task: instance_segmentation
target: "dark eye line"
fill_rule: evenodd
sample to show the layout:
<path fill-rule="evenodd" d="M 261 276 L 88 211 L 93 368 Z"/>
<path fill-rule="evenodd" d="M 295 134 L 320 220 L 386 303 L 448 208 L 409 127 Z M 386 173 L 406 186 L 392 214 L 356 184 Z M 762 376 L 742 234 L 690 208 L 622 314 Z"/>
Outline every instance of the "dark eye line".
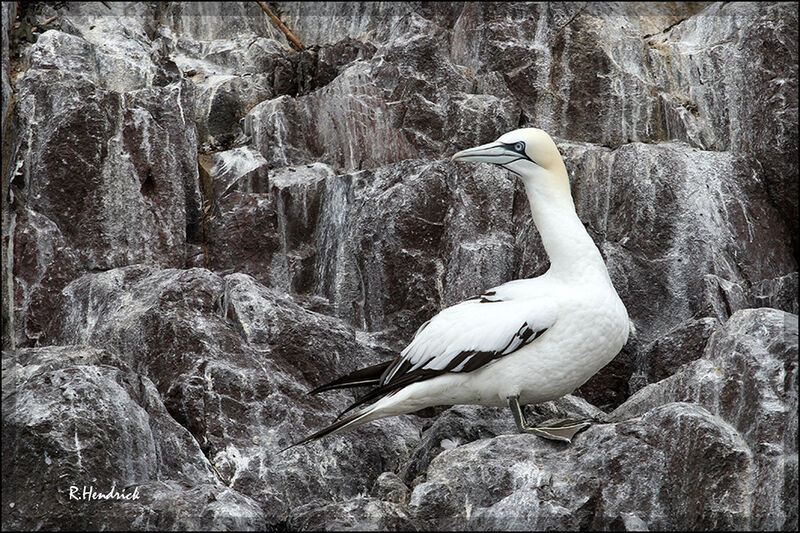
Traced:
<path fill-rule="evenodd" d="M 525 159 L 533 163 L 539 165 L 529 157 L 525 151 L 525 143 L 521 141 L 518 141 L 514 143 L 502 143 L 506 148 L 519 154 L 521 157 L 510 162 L 518 161 L 520 159 Z M 522 145 L 520 149 L 517 148 L 517 145 Z"/>

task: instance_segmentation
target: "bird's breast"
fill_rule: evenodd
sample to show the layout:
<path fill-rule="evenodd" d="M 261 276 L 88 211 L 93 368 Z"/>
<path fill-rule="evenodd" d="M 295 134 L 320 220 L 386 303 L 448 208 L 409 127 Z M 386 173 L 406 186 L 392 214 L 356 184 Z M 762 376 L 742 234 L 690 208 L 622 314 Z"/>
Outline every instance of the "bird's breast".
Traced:
<path fill-rule="evenodd" d="M 557 398 L 572 392 L 588 380 L 617 355 L 626 342 L 629 327 L 627 313 L 622 303 L 614 291 L 598 291 L 593 295 L 589 291 L 572 298 L 564 298 L 556 321 L 539 339 L 508 357 L 507 361 L 498 361 L 506 367 L 496 369 L 504 374 L 510 388 L 517 389 L 523 403 L 537 403 Z"/>

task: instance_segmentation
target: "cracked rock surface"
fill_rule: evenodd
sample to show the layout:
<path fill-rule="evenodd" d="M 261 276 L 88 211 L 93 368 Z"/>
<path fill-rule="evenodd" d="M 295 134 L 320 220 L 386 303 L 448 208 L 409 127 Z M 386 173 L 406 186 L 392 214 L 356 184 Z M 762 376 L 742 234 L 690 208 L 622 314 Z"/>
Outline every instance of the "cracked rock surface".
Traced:
<path fill-rule="evenodd" d="M 797 319 L 798 305 L 797 8 L 788 3 L 269 3 L 306 49 L 296 50 L 256 3 L 4 3 L 2 9 L 2 296 L 3 529 L 344 530 L 732 529 L 785 530 L 797 529 Z M 508 410 L 471 406 L 440 407 L 376 422 L 308 445 L 280 450 L 329 422 L 359 395 L 359 390 L 308 396 L 305 392 L 342 374 L 395 357 L 420 325 L 443 308 L 505 281 L 539 275 L 549 267 L 520 182 L 501 168 L 450 162 L 452 152 L 494 140 L 510 129 L 531 126 L 550 132 L 564 157 L 578 214 L 600 250 L 632 321 L 629 342 L 614 360 L 571 396 L 526 409 L 531 420 L 573 415 L 601 419 L 567 446 L 516 433 Z M 137 496 L 109 501 L 75 496 L 86 489 Z"/>

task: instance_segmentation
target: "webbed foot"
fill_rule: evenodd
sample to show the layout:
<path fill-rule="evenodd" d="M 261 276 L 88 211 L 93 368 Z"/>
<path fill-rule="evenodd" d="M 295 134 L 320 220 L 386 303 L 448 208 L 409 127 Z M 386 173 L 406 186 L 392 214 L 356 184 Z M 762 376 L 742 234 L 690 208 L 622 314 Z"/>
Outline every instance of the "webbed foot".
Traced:
<path fill-rule="evenodd" d="M 591 419 L 564 419 L 541 425 L 542 426 L 531 426 L 526 421 L 517 395 L 507 398 L 519 433 L 533 433 L 545 439 L 570 443 L 576 434 L 587 428 L 595 421 Z"/>

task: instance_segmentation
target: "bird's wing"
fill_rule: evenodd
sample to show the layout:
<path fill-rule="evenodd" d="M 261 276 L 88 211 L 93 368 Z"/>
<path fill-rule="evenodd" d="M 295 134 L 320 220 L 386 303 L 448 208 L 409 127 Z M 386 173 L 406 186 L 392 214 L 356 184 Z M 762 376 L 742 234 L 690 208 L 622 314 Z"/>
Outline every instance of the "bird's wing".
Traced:
<path fill-rule="evenodd" d="M 466 301 L 443 310 L 420 328 L 412 341 L 384 372 L 379 383 L 383 386 L 416 381 L 447 372 L 471 372 L 498 358 L 509 354 L 534 340 L 555 322 L 557 315 L 557 304 L 553 298 L 547 296 L 533 297 L 529 292 L 520 297 L 519 285 L 509 287 L 505 284 Z"/>
<path fill-rule="evenodd" d="M 527 299 L 541 299 L 546 297 L 548 292 L 548 281 L 543 277 L 536 278 L 513 280 L 491 288 L 478 295 L 469 298 L 465 301 L 478 300 L 483 303 Z"/>

